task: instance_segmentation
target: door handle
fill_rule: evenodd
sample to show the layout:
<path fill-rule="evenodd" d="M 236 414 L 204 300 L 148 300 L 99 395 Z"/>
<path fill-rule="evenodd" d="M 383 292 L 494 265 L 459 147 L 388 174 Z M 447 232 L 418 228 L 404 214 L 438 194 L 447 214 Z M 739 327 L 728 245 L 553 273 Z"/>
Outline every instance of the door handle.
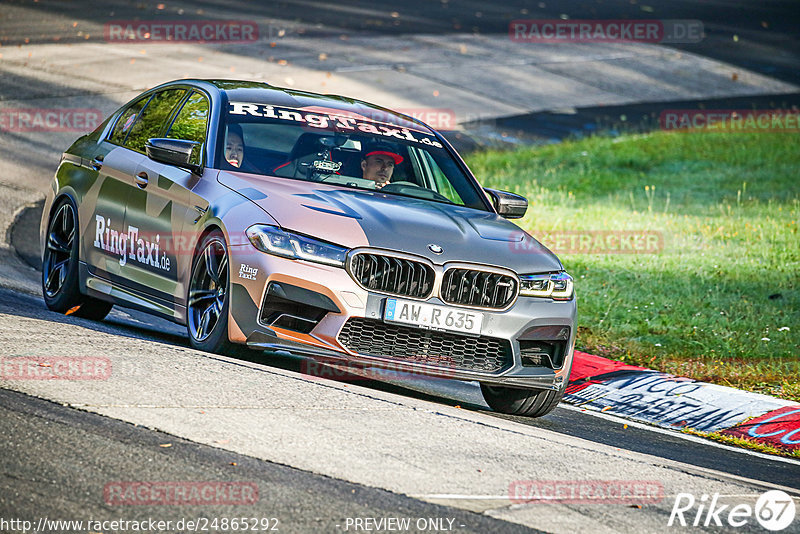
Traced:
<path fill-rule="evenodd" d="M 101 168 L 103 163 L 104 157 L 103 155 L 98 155 L 92 160 L 91 165 L 92 168 L 97 171 Z"/>
<path fill-rule="evenodd" d="M 147 173 L 143 171 L 137 174 L 134 178 L 136 185 L 140 188 L 144 189 L 148 185 L 149 179 Z"/>

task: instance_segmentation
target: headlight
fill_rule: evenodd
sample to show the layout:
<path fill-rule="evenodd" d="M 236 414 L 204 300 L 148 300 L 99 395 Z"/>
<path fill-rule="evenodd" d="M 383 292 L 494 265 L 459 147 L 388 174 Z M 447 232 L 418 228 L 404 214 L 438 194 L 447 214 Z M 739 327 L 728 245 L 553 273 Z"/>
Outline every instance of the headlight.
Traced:
<path fill-rule="evenodd" d="M 347 249 L 304 236 L 284 231 L 274 226 L 257 224 L 250 227 L 246 230 L 246 234 L 251 243 L 259 250 L 266 253 L 292 259 L 300 259 L 340 267 L 344 267 Z"/>
<path fill-rule="evenodd" d="M 553 274 L 523 275 L 519 277 L 521 282 L 520 291 L 520 296 L 541 297 L 547 297 L 556 300 L 570 300 L 573 296 L 573 280 L 571 276 L 565 272 Z"/>

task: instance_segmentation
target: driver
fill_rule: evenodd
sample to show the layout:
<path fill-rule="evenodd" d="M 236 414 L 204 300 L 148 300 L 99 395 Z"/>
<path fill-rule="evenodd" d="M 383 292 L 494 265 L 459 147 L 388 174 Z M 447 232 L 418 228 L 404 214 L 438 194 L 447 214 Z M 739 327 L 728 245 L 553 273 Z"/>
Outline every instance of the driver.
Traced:
<path fill-rule="evenodd" d="M 378 144 L 367 148 L 362 158 L 361 165 L 362 173 L 364 179 L 373 180 L 376 184 L 376 188 L 380 188 L 388 184 L 392 177 L 395 166 L 400 164 L 404 158 L 398 154 L 395 149 L 386 144 Z"/>

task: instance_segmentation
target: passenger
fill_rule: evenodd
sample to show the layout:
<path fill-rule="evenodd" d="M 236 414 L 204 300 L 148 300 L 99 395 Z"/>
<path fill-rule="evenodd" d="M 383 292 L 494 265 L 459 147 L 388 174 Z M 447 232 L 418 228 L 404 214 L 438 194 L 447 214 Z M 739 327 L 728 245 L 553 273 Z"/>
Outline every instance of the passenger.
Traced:
<path fill-rule="evenodd" d="M 240 168 L 244 155 L 244 147 L 242 129 L 238 124 L 230 124 L 227 129 L 227 134 L 225 146 L 225 158 L 228 163 L 235 167 Z"/>
<path fill-rule="evenodd" d="M 245 160 L 245 147 L 242 129 L 239 124 L 229 124 L 227 128 L 226 142 L 224 152 L 225 160 L 232 166 L 244 172 L 257 172 L 257 170 Z"/>

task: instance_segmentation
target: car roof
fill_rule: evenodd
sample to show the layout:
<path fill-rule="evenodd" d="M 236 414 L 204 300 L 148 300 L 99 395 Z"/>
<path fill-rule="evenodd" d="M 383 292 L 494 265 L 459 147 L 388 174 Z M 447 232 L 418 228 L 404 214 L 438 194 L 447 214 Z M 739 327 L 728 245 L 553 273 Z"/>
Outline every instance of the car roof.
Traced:
<path fill-rule="evenodd" d="M 265 82 L 221 79 L 184 79 L 166 83 L 159 87 L 177 84 L 194 85 L 229 101 L 255 103 L 297 108 L 326 108 L 359 115 L 403 128 L 412 128 L 436 135 L 434 131 L 422 122 L 410 116 L 360 100 L 337 95 L 323 94 L 273 86 Z"/>

